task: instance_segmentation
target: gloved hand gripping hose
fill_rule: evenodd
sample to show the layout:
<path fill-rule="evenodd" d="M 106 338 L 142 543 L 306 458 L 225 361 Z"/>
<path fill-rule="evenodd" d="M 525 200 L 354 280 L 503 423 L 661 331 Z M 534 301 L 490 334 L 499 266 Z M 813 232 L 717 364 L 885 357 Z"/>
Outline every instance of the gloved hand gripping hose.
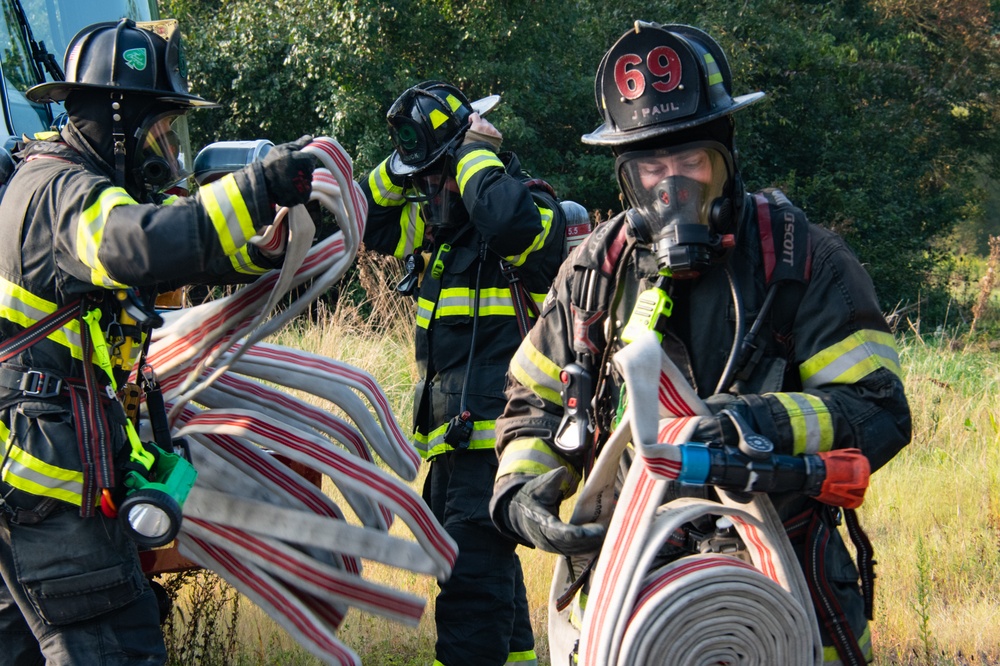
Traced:
<path fill-rule="evenodd" d="M 559 516 L 559 508 L 562 498 L 561 487 L 568 475 L 565 468 L 559 467 L 531 480 L 520 488 L 512 497 L 506 512 L 508 528 L 538 549 L 570 557 L 596 553 L 601 547 L 606 530 L 604 526 L 596 523 L 577 525 L 562 522 Z"/>

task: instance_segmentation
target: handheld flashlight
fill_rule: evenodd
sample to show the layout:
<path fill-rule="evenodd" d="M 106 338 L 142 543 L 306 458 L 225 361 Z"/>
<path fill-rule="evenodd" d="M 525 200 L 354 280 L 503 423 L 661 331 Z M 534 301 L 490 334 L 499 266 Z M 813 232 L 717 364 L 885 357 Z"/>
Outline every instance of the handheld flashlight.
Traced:
<path fill-rule="evenodd" d="M 197 472 L 191 463 L 181 456 L 161 449 L 150 442 L 144 446 L 155 454 L 156 461 L 151 470 L 149 480 L 137 471 L 129 472 L 124 481 L 128 493 L 117 510 L 127 534 L 139 545 L 152 548 L 168 544 L 175 538 L 180 529 L 182 518 L 182 507 L 197 476 Z"/>

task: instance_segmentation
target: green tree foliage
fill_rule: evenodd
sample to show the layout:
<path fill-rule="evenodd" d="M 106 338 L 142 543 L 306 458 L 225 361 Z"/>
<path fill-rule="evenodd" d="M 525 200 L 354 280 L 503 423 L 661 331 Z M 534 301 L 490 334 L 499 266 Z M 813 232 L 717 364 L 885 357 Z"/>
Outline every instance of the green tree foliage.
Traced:
<path fill-rule="evenodd" d="M 561 194 L 600 211 L 620 209 L 610 150 L 585 147 L 578 138 L 601 123 L 594 101 L 594 74 L 604 52 L 636 19 L 694 24 L 716 37 L 729 55 L 737 94 L 763 89 L 768 98 L 736 116 L 743 174 L 750 187 L 779 186 L 818 223 L 843 233 L 869 269 L 887 308 L 941 291 L 928 277 L 942 246 L 934 243 L 958 226 L 980 224 L 995 205 L 985 195 L 1000 171 L 997 92 L 1000 88 L 1000 61 L 997 57 L 998 0 L 746 0 L 742 2 L 667 0 L 651 11 L 649 2 L 588 0 L 398 0 L 392 3 L 367 0 L 169 0 L 164 12 L 183 21 L 194 90 L 224 103 L 223 110 L 195 114 L 197 139 L 266 138 L 281 142 L 306 133 L 334 135 L 354 157 L 359 176 L 390 151 L 384 113 L 401 90 L 423 79 L 438 78 L 458 84 L 471 98 L 498 92 L 504 101 L 490 116 L 531 173 L 550 180 Z"/>

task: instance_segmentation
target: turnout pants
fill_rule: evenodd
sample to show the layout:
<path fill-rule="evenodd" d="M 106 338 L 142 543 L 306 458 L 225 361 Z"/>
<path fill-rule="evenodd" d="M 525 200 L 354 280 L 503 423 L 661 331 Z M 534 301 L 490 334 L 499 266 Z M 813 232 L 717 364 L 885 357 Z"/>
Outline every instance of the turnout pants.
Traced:
<path fill-rule="evenodd" d="M 504 664 L 532 665 L 537 663 L 525 587 L 520 562 L 515 552 L 516 543 L 499 534 L 490 518 L 488 508 L 498 461 L 494 450 L 449 451 L 432 459 L 422 494 L 435 516 L 458 545 L 458 555 L 451 577 L 441 585 L 436 601 L 435 622 L 437 631 L 436 663 L 445 666 L 500 666 Z"/>
<path fill-rule="evenodd" d="M 18 524 L 9 511 L 0 511 L 0 646 L 0 666 L 157 666 L 165 663 L 166 657 L 156 598 L 141 570 L 135 544 L 121 531 L 118 522 L 99 514 L 92 518 L 81 518 L 76 507 L 62 505 L 44 519 L 32 524 Z M 24 496 L 16 491 L 7 495 L 8 510 L 16 495 Z M 0 482 L 0 496 L 11 489 Z"/>

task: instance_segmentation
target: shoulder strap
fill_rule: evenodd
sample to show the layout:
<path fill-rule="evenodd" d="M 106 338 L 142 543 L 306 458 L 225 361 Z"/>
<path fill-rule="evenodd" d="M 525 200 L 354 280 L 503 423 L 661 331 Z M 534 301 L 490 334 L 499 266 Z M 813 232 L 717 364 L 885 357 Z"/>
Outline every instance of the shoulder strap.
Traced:
<path fill-rule="evenodd" d="M 605 223 L 592 232 L 590 241 L 581 247 L 580 251 L 574 255 L 573 263 L 575 272 L 570 298 L 571 311 L 573 322 L 573 347 L 578 358 L 582 355 L 595 355 L 606 346 L 604 320 L 610 304 L 613 285 L 628 243 L 627 224 L 622 220 L 617 225 L 612 222 Z"/>
<path fill-rule="evenodd" d="M 562 258 L 566 259 L 571 251 L 584 240 L 591 230 L 589 215 L 584 207 L 574 201 L 560 200 L 551 185 L 545 180 L 538 178 L 531 178 L 524 181 L 536 202 L 551 210 L 554 218 L 552 223 L 554 229 L 562 228 L 565 236 Z M 540 314 L 539 309 L 519 276 L 516 268 L 502 259 L 500 265 L 501 271 L 508 281 L 521 337 L 525 338 Z"/>
<path fill-rule="evenodd" d="M 766 189 L 754 195 L 757 211 L 759 232 L 764 262 L 766 284 L 769 286 L 773 283 L 790 280 L 806 284 L 811 276 L 811 252 L 808 220 L 802 210 L 794 206 L 779 189 Z"/>
<path fill-rule="evenodd" d="M 513 304 L 515 317 L 518 324 L 519 332 L 522 340 L 526 337 L 540 314 L 538 307 L 520 278 L 516 268 L 502 258 L 499 263 L 501 272 L 507 280 Z"/>
<path fill-rule="evenodd" d="M 0 362 L 4 362 L 26 349 L 32 346 L 52 333 L 79 316 L 81 299 L 77 299 L 43 318 L 31 326 L 23 330 L 15 336 L 4 341 L 0 346 Z"/>
<path fill-rule="evenodd" d="M 790 334 L 796 313 L 811 276 L 812 264 L 811 239 L 808 220 L 804 212 L 792 204 L 781 190 L 770 188 L 754 194 L 757 210 L 758 224 L 765 274 L 765 283 L 771 291 L 781 289 L 784 298 L 774 300 L 772 326 L 774 333 L 781 341 Z M 791 344 L 789 339 L 782 344 Z"/>
<path fill-rule="evenodd" d="M 753 195 L 756 211 L 763 263 L 766 294 L 757 316 L 740 344 L 733 376 L 744 381 L 750 377 L 765 353 L 766 345 L 755 342 L 762 326 L 771 313 L 771 334 L 789 356 L 795 342 L 791 336 L 795 317 L 811 275 L 812 259 L 809 223 L 803 211 L 793 205 L 779 189 L 769 188 Z M 784 297 L 777 299 L 779 289 Z M 723 381 L 727 388 L 729 382 Z"/>

